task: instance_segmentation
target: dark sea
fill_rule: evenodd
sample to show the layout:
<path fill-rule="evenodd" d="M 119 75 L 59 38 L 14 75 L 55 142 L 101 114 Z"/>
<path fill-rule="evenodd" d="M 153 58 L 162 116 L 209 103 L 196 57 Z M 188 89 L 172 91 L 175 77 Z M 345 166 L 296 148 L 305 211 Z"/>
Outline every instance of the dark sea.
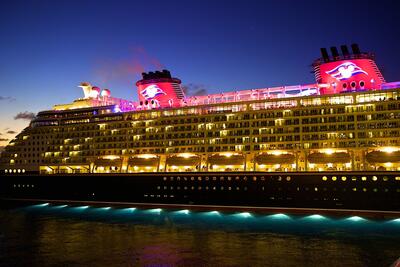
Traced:
<path fill-rule="evenodd" d="M 267 214 L 204 212 L 194 212 L 186 210 L 166 210 L 156 209 L 142 210 L 131 208 L 90 207 L 86 206 L 72 207 L 61 205 L 36 205 L 17 208 L 0 208 L 0 266 L 197 266 L 347 266 L 390 266 L 400 255 L 400 219 L 376 221 L 358 217 L 331 218 L 318 215 L 304 216 L 293 216 L 285 214 Z"/>

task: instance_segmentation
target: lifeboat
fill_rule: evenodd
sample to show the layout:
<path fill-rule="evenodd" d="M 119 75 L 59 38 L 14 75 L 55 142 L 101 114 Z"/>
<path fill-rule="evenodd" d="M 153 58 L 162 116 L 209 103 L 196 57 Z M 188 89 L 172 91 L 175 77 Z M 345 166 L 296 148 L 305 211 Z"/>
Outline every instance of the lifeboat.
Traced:
<path fill-rule="evenodd" d="M 400 151 L 395 151 L 390 153 L 381 151 L 373 151 L 368 153 L 367 152 L 366 159 L 369 163 L 379 163 L 396 162 L 400 162 Z"/>
<path fill-rule="evenodd" d="M 295 155 L 291 154 L 281 154 L 277 155 L 273 154 L 264 153 L 259 155 L 255 158 L 256 163 L 260 165 L 262 164 L 266 165 L 281 164 L 293 164 L 295 161 Z"/>
<path fill-rule="evenodd" d="M 157 157 L 147 158 L 137 157 L 133 157 L 128 160 L 128 165 L 131 166 L 157 166 L 159 162 L 159 158 Z"/>
<path fill-rule="evenodd" d="M 218 155 L 213 155 L 208 158 L 208 163 L 209 163 L 213 165 L 243 165 L 244 163 L 244 156 L 242 155 L 228 155 L 230 156 L 225 155 L 221 155 L 217 154 Z"/>
<path fill-rule="evenodd" d="M 198 156 L 185 157 L 179 156 L 172 156 L 168 158 L 167 157 L 166 164 L 172 166 L 170 165 L 181 166 L 192 166 L 200 164 L 200 157 Z"/>
<path fill-rule="evenodd" d="M 311 153 L 308 157 L 308 159 L 309 163 L 318 164 L 337 163 L 347 163 L 351 161 L 351 158 L 349 154 L 345 152 L 335 152 L 331 154 L 316 152 L 315 153 Z"/>

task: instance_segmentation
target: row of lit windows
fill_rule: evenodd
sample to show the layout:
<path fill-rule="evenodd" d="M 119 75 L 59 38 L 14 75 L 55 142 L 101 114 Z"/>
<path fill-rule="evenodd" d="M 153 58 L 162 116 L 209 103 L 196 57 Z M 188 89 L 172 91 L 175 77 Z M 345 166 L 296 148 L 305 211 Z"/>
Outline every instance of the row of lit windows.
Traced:
<path fill-rule="evenodd" d="M 24 187 L 29 188 L 33 188 L 36 187 L 32 184 L 33 185 L 27 184 L 26 185 L 24 184 L 20 185 L 22 184 L 14 184 L 13 187 L 15 188 L 19 187 L 17 188 L 26 188 Z"/>
<path fill-rule="evenodd" d="M 5 169 L 4 172 L 7 173 L 25 173 L 25 169 Z"/>
<path fill-rule="evenodd" d="M 207 176 L 204 177 L 200 176 L 196 177 L 192 176 L 190 177 L 182 176 L 184 177 L 177 176 L 179 177 L 172 177 L 174 176 L 168 177 L 164 176 L 163 179 L 165 181 L 175 181 L 173 180 L 180 181 L 210 181 L 208 180 L 217 181 L 245 181 L 250 180 L 254 181 L 254 182 L 258 180 L 263 181 L 269 180 L 280 181 L 288 181 L 288 182 L 292 180 L 291 176 L 282 177 L 284 176 L 270 177 L 267 178 L 264 176 L 259 177 L 255 176 L 251 177 L 243 176 L 245 177 L 235 176 L 236 177 L 228 176 L 227 177 L 221 176 L 220 177 L 214 176 L 211 177 Z M 358 181 L 356 180 L 366 181 L 368 180 L 367 176 L 358 177 L 354 176 L 350 177 L 344 176 L 339 177 L 337 176 L 333 176 L 329 179 L 327 176 L 323 176 L 322 179 L 324 181 L 332 180 L 333 181 L 341 180 L 342 181 Z M 373 181 L 378 181 L 378 176 L 373 176 L 369 179 Z M 387 176 L 383 176 L 382 179 L 385 182 L 391 179 Z M 393 179 L 400 182 L 400 176 L 397 176 Z"/>
<path fill-rule="evenodd" d="M 199 190 L 197 191 L 206 190 L 211 190 L 215 191 L 218 190 L 222 191 L 226 190 L 231 191 L 233 190 L 238 191 L 242 190 L 247 192 L 248 188 L 246 186 L 242 188 L 238 186 L 204 186 L 175 186 L 177 187 L 171 186 L 157 186 L 157 190 Z M 387 193 L 392 191 L 387 188 L 382 189 L 374 188 L 373 189 L 352 187 L 354 188 L 339 188 L 341 189 L 333 188 L 330 190 L 335 191 L 341 191 L 345 192 L 348 190 L 355 192 L 367 192 L 371 191 L 376 193 L 381 191 Z M 323 188 L 315 187 L 312 188 L 308 187 L 302 187 L 304 188 L 297 187 L 294 191 L 312 191 L 316 192 L 321 191 L 328 191 L 328 188 L 324 187 Z M 279 191 L 291 191 L 291 188 L 284 188 L 280 187 L 276 189 Z M 400 189 L 396 189 L 396 193 L 400 193 Z M 262 191 L 265 191 L 265 187 L 261 187 Z"/>

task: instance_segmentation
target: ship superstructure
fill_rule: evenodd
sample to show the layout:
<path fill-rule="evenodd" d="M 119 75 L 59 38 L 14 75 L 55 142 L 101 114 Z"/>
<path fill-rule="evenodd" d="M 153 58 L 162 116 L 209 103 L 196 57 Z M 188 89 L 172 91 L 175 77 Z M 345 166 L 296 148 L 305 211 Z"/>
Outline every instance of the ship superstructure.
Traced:
<path fill-rule="evenodd" d="M 353 54 L 349 52 L 346 46 L 342 46 L 342 56 L 334 46 L 330 57 L 325 49 L 321 49 L 322 57 L 313 63 L 316 76 L 316 84 L 254 89 L 201 96 L 186 97 L 182 90 L 180 80 L 172 77 L 168 70 L 143 73 L 143 79 L 137 82 L 139 102 L 113 98 L 108 89 L 101 89 L 88 83 L 80 84 L 85 96 L 69 104 L 55 105 L 52 110 L 39 112 L 31 124 L 12 141 L 1 155 L 0 169 L 5 173 L 39 172 L 43 174 L 70 173 L 130 173 L 153 172 L 313 172 L 336 171 L 346 172 L 355 171 L 400 171 L 400 82 L 387 83 L 376 65 L 372 53 L 361 53 L 357 45 L 352 45 Z"/>

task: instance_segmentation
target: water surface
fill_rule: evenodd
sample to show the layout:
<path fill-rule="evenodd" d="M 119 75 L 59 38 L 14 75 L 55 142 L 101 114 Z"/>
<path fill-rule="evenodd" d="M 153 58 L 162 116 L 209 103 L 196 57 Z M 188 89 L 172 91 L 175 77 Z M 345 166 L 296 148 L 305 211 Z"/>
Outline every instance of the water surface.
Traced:
<path fill-rule="evenodd" d="M 281 214 L 260 215 L 245 213 L 194 212 L 186 210 L 168 210 L 154 209 L 146 210 L 103 207 L 99 208 L 85 206 L 75 207 L 60 205 L 35 205 L 21 208 L 0 210 L 0 266 L 286 266 L 388 266 L 400 256 L 400 220 L 374 221 L 358 217 L 330 218 L 317 215 L 307 216 L 293 216 Z"/>

